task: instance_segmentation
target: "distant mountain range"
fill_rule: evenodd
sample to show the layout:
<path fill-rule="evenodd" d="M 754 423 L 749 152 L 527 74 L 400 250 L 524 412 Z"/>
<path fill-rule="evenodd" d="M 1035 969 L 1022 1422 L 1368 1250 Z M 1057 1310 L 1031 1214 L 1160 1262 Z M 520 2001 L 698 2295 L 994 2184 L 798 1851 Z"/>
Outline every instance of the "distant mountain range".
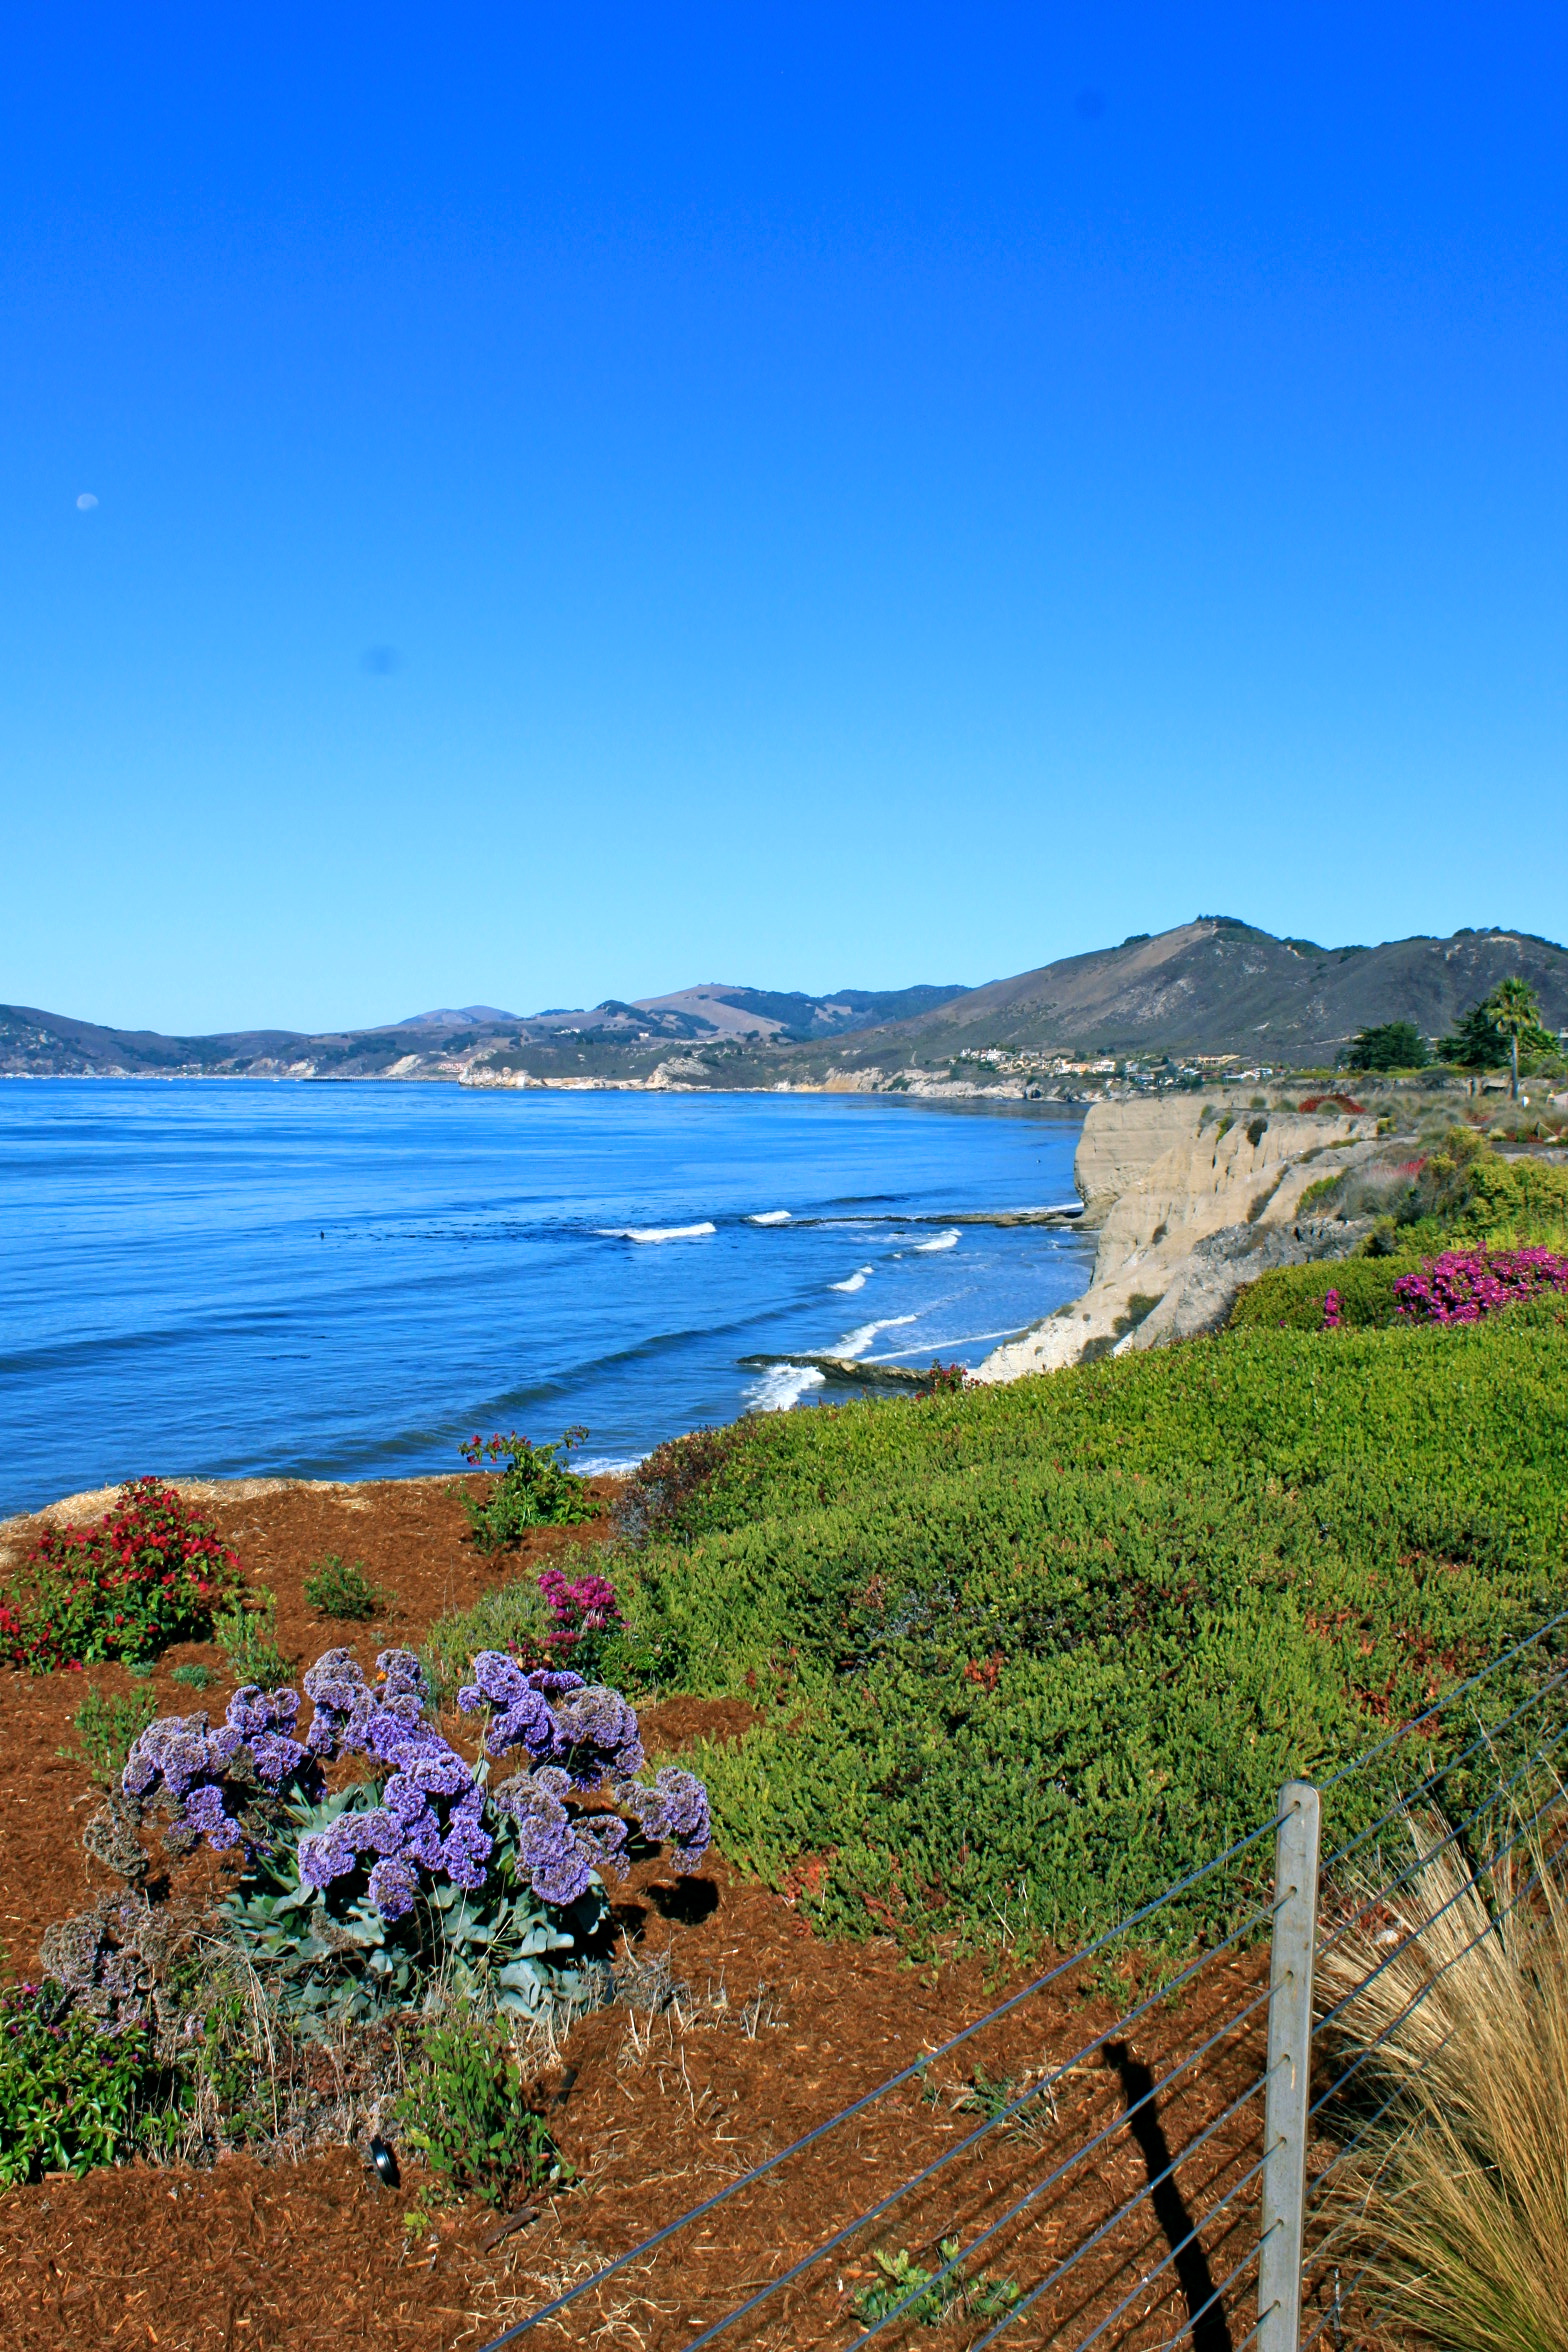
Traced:
<path fill-rule="evenodd" d="M 483 1005 L 422 1013 L 377 1029 L 313 1035 L 274 1029 L 189 1038 L 120 1030 L 27 1007 L 0 1006 L 0 1075 L 240 1075 L 330 1078 L 450 1078 L 510 1070 L 558 1080 L 646 1081 L 662 1070 L 689 1084 L 735 1086 L 810 1083 L 829 1073 L 934 1069 L 987 1050 L 1085 1056 L 1239 1055 L 1285 1067 L 1322 1066 L 1362 1027 L 1401 1018 L 1436 1036 L 1512 972 L 1527 978 L 1550 1028 L 1568 1028 L 1568 949 L 1534 935 L 1493 928 L 1365 946 L 1325 947 L 1305 939 L 1278 938 L 1232 917 L 1205 916 L 1156 936 L 1144 935 L 972 990 L 953 985 L 811 996 L 708 983 L 643 1000 L 518 1016 Z"/>
<path fill-rule="evenodd" d="M 980 987 L 901 1027 L 901 1036 L 922 1062 L 989 1047 L 1129 1055 L 1238 1054 L 1303 1068 L 1327 1062 L 1364 1027 L 1407 1018 L 1427 1036 L 1440 1036 L 1509 974 L 1520 973 L 1536 991 L 1544 1022 L 1556 1030 L 1568 1023 L 1568 949 L 1534 935 L 1497 929 L 1462 930 L 1446 938 L 1419 936 L 1381 945 L 1325 947 L 1304 939 L 1275 937 L 1238 919 L 1212 916 Z"/>

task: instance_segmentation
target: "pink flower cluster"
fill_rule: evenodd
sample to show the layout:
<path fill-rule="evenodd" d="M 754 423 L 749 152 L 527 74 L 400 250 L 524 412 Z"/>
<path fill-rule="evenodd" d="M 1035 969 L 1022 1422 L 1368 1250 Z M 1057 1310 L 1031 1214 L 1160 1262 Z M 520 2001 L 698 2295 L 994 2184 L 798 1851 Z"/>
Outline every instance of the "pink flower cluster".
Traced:
<path fill-rule="evenodd" d="M 1506 1306 L 1550 1290 L 1568 1294 L 1568 1259 L 1540 1246 L 1511 1251 L 1453 1250 L 1423 1262 L 1422 1272 L 1399 1277 L 1394 1284 L 1398 1317 L 1407 1322 L 1444 1324 L 1473 1323 Z"/>
<path fill-rule="evenodd" d="M 538 1577 L 538 1587 L 552 1618 L 551 1640 L 555 1648 L 572 1648 L 585 1632 L 621 1628 L 625 1621 L 619 1609 L 613 1584 L 599 1575 L 590 1575 L 570 1584 L 560 1570 L 547 1567 Z"/>
<path fill-rule="evenodd" d="M 1341 1293 L 1337 1289 L 1331 1288 L 1326 1292 L 1323 1303 L 1323 1313 L 1322 1328 L 1326 1330 L 1336 1330 L 1341 1327 L 1343 1318 Z"/>

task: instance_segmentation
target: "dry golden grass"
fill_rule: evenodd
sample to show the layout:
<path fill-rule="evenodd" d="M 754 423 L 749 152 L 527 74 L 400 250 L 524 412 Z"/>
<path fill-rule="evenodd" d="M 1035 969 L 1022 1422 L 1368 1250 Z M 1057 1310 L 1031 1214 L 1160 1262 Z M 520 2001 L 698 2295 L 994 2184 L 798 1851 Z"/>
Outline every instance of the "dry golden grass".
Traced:
<path fill-rule="evenodd" d="M 1338 2009 L 1327 2036 L 1337 2072 L 1365 2052 L 1354 2089 L 1364 2114 L 1390 2104 L 1332 2176 L 1325 2205 L 1338 2237 L 1356 2246 L 1371 2304 L 1391 2332 L 1458 2352 L 1568 2352 L 1568 1906 L 1558 1837 L 1538 1820 L 1487 1870 L 1473 1875 L 1443 1819 L 1413 1812 L 1407 1818 L 1416 1867 L 1381 1904 L 1361 1888 L 1355 1902 L 1371 1906 L 1337 1943 L 1329 1927 L 1319 1965 L 1320 2013 Z"/>

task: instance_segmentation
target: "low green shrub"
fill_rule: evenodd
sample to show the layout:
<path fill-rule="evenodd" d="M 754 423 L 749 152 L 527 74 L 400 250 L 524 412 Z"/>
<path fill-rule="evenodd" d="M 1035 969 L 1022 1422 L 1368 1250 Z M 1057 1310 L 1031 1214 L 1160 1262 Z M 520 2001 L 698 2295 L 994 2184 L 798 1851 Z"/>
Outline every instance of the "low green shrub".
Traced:
<path fill-rule="evenodd" d="M 500 2208 L 537 2187 L 574 2178 L 571 2166 L 558 2154 L 542 2116 L 528 2106 L 522 2072 L 506 2031 L 498 2021 L 467 2016 L 429 2026 L 420 2037 L 408 2084 L 396 2108 L 408 2142 L 452 2190 Z"/>
<path fill-rule="evenodd" d="M 277 1645 L 276 1626 L 277 1599 L 270 1588 L 256 1586 L 235 1597 L 232 1605 L 215 1616 L 213 1631 L 236 1682 L 272 1688 L 287 1682 L 291 1668 Z"/>
<path fill-rule="evenodd" d="M 754 1416 L 721 1428 L 702 1428 L 661 1444 L 642 1460 L 614 1506 L 613 1525 L 620 1539 L 639 1545 L 658 1539 L 681 1539 L 702 1529 L 707 1499 L 722 1476 L 728 1482 L 740 1457 L 759 1437 L 766 1446 L 766 1430 L 775 1416 Z"/>
<path fill-rule="evenodd" d="M 186 1661 L 169 1672 L 171 1681 L 198 1691 L 206 1689 L 213 1679 L 212 1669 L 202 1661 Z"/>
<path fill-rule="evenodd" d="M 96 1687 L 90 1687 L 72 1719 L 77 1745 L 59 1749 L 60 1756 L 86 1762 L 93 1779 L 108 1788 L 118 1782 L 135 1740 L 157 1714 L 158 1704 L 155 1692 L 141 1692 L 127 1698 L 116 1693 L 106 1698 Z"/>
<path fill-rule="evenodd" d="M 121 1487 L 115 1506 L 95 1527 L 49 1528 L 0 1602 L 0 1663 L 36 1671 L 115 1660 L 143 1662 L 176 1641 L 206 1635 L 215 1610 L 241 1577 L 238 1556 L 220 1542 L 211 1523 L 196 1516 L 178 1492 L 149 1477 Z"/>
<path fill-rule="evenodd" d="M 1398 1303 L 1394 1285 L 1401 1275 L 1420 1270 L 1421 1257 L 1403 1252 L 1390 1256 L 1277 1268 L 1242 1289 L 1232 1309 L 1228 1327 L 1231 1331 L 1276 1328 L 1298 1331 L 1323 1331 L 1325 1299 L 1330 1292 L 1338 1293 L 1340 1328 L 1381 1329 L 1394 1325 Z"/>
<path fill-rule="evenodd" d="M 477 1434 L 459 1450 L 473 1467 L 504 1459 L 505 1465 L 485 1501 L 462 1498 L 477 1547 L 486 1554 L 513 1546 L 528 1528 L 583 1523 L 597 1516 L 598 1507 L 585 1481 L 565 1468 L 564 1457 L 587 1437 L 585 1429 L 571 1428 L 558 1440 L 536 1445 L 518 1433 L 482 1440 Z"/>
<path fill-rule="evenodd" d="M 302 1586 L 307 1606 L 323 1616 L 344 1621 L 365 1621 L 377 1613 L 380 1597 L 365 1576 L 363 1562 L 346 1562 L 340 1554 L 328 1553 L 308 1569 Z"/>
<path fill-rule="evenodd" d="M 13 1984 L 0 1989 L 0 2188 L 40 2179 L 45 2172 L 68 2171 L 78 2175 L 127 2153 L 133 2142 L 139 2107 L 156 2083 L 145 2034 L 106 2035 L 59 1996 L 59 1987 Z"/>

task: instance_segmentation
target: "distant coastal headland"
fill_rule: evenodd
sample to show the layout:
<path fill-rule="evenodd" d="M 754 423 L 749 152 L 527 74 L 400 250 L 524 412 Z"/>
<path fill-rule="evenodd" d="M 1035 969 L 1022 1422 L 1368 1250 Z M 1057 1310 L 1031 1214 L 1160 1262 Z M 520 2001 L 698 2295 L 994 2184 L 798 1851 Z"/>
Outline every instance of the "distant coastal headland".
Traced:
<path fill-rule="evenodd" d="M 1410 1036 L 1422 1053 L 1511 977 L 1525 981 L 1549 1030 L 1568 1034 L 1568 950 L 1549 940 L 1496 927 L 1366 946 L 1326 947 L 1305 939 L 1279 938 L 1236 918 L 1208 916 L 971 990 L 954 984 L 814 996 L 708 983 L 648 999 L 516 1016 L 486 1004 L 429 1012 L 374 1029 L 315 1034 L 270 1030 L 188 1037 L 122 1030 L 25 1006 L 0 1006 L 0 1075 L 11 1077 L 242 1078 L 312 1082 L 385 1080 L 456 1083 L 476 1090 L 761 1091 L 902 1094 L 913 1098 L 1090 1101 L 1123 1083 L 1177 1089 L 1333 1067 L 1360 1034 L 1389 1028 Z"/>

